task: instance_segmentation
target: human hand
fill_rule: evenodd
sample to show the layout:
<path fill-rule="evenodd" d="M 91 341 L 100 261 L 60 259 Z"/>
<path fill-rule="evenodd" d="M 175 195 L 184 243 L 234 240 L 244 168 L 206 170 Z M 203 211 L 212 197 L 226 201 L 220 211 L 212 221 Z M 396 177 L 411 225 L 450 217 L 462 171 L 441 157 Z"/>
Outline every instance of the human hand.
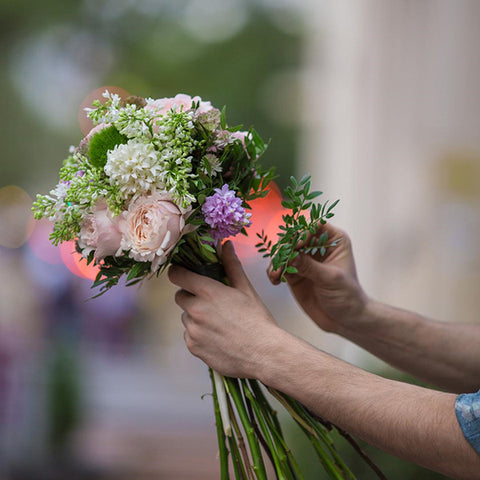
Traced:
<path fill-rule="evenodd" d="M 199 275 L 174 264 L 169 271 L 169 279 L 181 289 L 176 292 L 175 301 L 183 309 L 182 320 L 185 327 L 185 342 L 191 353 L 200 358 L 212 368 L 223 375 L 241 378 L 260 378 L 261 371 L 265 364 L 265 356 L 273 349 L 278 348 L 276 339 L 282 336 L 282 332 L 249 281 L 235 252 L 231 242 L 227 242 L 223 247 L 222 261 L 231 286 L 227 286 L 215 280 Z"/>
<path fill-rule="evenodd" d="M 306 313 L 324 330 L 330 332 L 339 333 L 343 327 L 347 328 L 357 322 L 365 308 L 368 299 L 358 281 L 353 255 L 351 242 L 347 234 L 328 223 L 318 229 L 317 236 L 326 231 L 328 235 L 327 243 L 337 242 L 337 246 L 327 248 L 326 255 L 320 256 L 319 252 L 315 255 L 299 254 L 290 264 L 297 268 L 298 273 L 286 275 L 287 281 L 291 290 L 297 301 Z M 267 271 L 270 281 L 274 284 L 279 284 L 281 275 L 279 270 L 273 272 L 271 264 Z"/>

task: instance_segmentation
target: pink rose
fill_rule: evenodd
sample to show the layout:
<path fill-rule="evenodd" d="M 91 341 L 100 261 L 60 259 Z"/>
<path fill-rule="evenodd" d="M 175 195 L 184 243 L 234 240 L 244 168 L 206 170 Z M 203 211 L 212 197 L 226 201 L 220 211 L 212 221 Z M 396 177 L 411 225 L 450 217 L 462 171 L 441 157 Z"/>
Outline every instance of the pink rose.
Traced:
<path fill-rule="evenodd" d="M 209 101 L 205 102 L 198 96 L 193 97 L 193 98 L 185 94 L 178 94 L 172 98 L 164 98 L 155 100 L 147 104 L 146 109 L 149 110 L 155 110 L 160 117 L 173 108 L 178 112 L 182 106 L 184 111 L 190 110 L 193 102 L 200 102 L 198 112 L 203 113 L 210 111 L 214 108 Z"/>
<path fill-rule="evenodd" d="M 129 256 L 137 261 L 152 261 L 152 271 L 158 270 L 159 266 L 166 262 L 168 255 L 173 249 L 185 231 L 185 219 L 191 210 L 183 211 L 172 201 L 171 195 L 156 192 L 149 196 L 139 197 L 129 205 L 125 220 L 122 224 L 122 250 L 129 251 Z"/>
<path fill-rule="evenodd" d="M 116 255 L 120 248 L 122 235 L 120 229 L 120 225 L 122 221 L 122 214 L 114 218 L 109 210 L 106 201 L 102 198 L 97 201 L 92 213 L 84 218 L 82 222 L 78 240 L 79 247 L 82 248 L 82 255 L 86 257 L 91 251 L 95 250 L 95 258 L 99 260 L 111 255 Z"/>
<path fill-rule="evenodd" d="M 209 101 L 204 102 L 199 96 L 191 97 L 185 94 L 178 94 L 172 98 L 164 98 L 151 101 L 146 105 L 145 109 L 148 111 L 153 111 L 157 117 L 163 116 L 173 108 L 177 113 L 183 106 L 183 111 L 191 110 L 192 102 L 199 102 L 199 107 L 196 113 L 200 115 L 211 111 L 216 110 Z M 155 133 L 158 131 L 158 127 L 154 121 L 153 129 Z"/>

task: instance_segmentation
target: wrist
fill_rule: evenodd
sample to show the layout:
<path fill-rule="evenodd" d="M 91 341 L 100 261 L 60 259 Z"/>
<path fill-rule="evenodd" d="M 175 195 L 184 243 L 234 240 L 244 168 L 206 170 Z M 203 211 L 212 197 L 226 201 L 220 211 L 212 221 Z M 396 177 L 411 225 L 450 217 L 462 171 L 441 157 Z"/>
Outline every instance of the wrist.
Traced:
<path fill-rule="evenodd" d="M 270 338 L 269 346 L 265 350 L 262 356 L 262 360 L 257 372 L 256 378 L 266 385 L 281 391 L 285 391 L 285 386 L 291 382 L 290 376 L 296 377 L 300 368 L 302 368 L 302 364 L 306 359 L 306 352 L 310 350 L 315 350 L 313 347 L 279 327 L 278 326 L 275 335 Z"/>
<path fill-rule="evenodd" d="M 346 317 L 337 323 L 338 327 L 335 333 L 343 337 L 348 338 L 352 335 L 356 335 L 360 333 L 367 333 L 373 328 L 375 328 L 375 324 L 380 316 L 377 313 L 379 309 L 380 303 L 372 298 L 365 295 L 364 296 L 354 312 L 351 313 Z"/>

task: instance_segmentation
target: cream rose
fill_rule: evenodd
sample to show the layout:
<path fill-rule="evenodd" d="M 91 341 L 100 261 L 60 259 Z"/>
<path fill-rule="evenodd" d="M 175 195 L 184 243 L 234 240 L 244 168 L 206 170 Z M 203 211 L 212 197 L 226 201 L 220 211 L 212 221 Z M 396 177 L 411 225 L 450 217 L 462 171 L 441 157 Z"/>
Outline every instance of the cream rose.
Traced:
<path fill-rule="evenodd" d="M 97 201 L 93 210 L 92 214 L 86 216 L 82 222 L 78 240 L 79 247 L 82 248 L 82 255 L 86 257 L 91 251 L 95 251 L 95 258 L 99 260 L 111 255 L 115 255 L 120 248 L 121 244 L 122 234 L 120 228 L 122 221 L 122 214 L 114 218 L 109 210 L 106 201 L 102 198 Z"/>
<path fill-rule="evenodd" d="M 122 224 L 122 250 L 129 252 L 129 257 L 135 260 L 144 262 L 148 261 L 152 262 L 152 271 L 157 271 L 160 266 L 166 262 L 168 255 L 173 249 L 185 230 L 185 219 L 191 210 L 181 210 L 173 201 L 169 194 L 158 192 L 148 196 L 139 197 L 129 205 L 125 220 Z"/>

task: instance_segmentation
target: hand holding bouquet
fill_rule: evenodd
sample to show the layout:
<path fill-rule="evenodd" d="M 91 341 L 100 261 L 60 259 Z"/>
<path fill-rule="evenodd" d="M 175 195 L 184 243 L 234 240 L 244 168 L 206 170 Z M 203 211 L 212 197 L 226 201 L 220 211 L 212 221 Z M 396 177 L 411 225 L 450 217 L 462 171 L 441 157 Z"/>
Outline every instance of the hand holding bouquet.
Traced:
<path fill-rule="evenodd" d="M 225 114 L 199 98 L 180 94 L 173 98 L 153 99 L 130 97 L 124 100 L 106 90 L 104 104 L 97 100 L 87 112 L 95 126 L 64 161 L 58 185 L 47 195 L 38 195 L 33 207 L 35 218 L 48 217 L 54 224 L 51 240 L 56 244 L 75 239 L 77 249 L 88 263 L 95 263 L 100 269 L 93 286 L 100 288 L 99 295 L 116 285 L 124 274 L 130 286 L 150 276 L 161 274 L 169 264 L 175 263 L 228 284 L 216 249 L 224 238 L 244 233 L 250 224 L 249 201 L 267 195 L 269 183 L 274 176 L 273 169 L 263 170 L 257 161 L 267 147 L 254 128 L 246 131 L 226 126 Z M 267 479 L 262 450 L 269 457 L 278 479 L 302 479 L 301 471 L 284 439 L 279 422 L 259 383 L 253 380 L 224 378 L 211 371 L 222 479 L 228 479 L 232 469 L 236 479 Z M 320 192 L 310 192 L 310 178 L 305 176 L 299 183 L 293 178 L 284 205 L 292 213 L 284 216 L 285 226 L 276 244 L 261 234 L 259 248 L 284 274 L 296 272 L 288 263 L 298 254 L 299 241 L 305 253 L 323 252 L 328 247 L 326 235 L 315 236 L 318 225 L 333 215 L 332 208 L 312 203 Z M 338 455 L 328 435 L 329 426 L 318 421 L 301 404 L 279 392 L 270 391 L 292 416 L 310 440 L 330 479 L 355 478 Z M 230 453 L 232 461 L 231 469 L 227 458 Z"/>

